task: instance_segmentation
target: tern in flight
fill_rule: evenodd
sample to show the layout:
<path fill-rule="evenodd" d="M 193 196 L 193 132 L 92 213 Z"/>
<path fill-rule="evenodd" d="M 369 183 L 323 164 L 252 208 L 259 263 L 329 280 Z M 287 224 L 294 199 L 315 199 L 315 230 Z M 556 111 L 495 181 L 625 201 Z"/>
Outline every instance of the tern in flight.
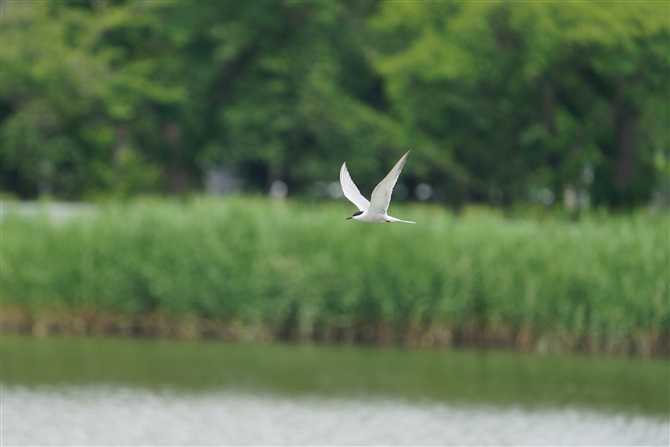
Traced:
<path fill-rule="evenodd" d="M 389 216 L 387 212 L 393 189 L 408 156 L 409 150 L 397 163 L 389 173 L 376 187 L 372 193 L 371 202 L 362 196 L 360 192 L 350 176 L 346 166 L 346 161 L 342 166 L 340 172 L 340 180 L 343 193 L 345 197 L 358 207 L 359 211 L 346 219 L 353 219 L 365 222 L 400 222 L 413 224 L 416 222 L 402 220 Z"/>

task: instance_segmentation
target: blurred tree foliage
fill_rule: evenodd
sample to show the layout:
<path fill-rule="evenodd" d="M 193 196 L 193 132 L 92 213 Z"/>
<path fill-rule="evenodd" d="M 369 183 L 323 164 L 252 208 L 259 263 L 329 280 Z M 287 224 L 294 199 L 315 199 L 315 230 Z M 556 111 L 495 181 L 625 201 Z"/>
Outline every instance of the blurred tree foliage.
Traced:
<path fill-rule="evenodd" d="M 205 170 L 224 163 L 236 166 L 248 189 L 264 189 L 275 179 L 287 182 L 292 192 L 306 193 L 317 180 L 336 180 L 339 165 L 345 160 L 356 166 L 355 177 L 364 191 L 371 190 L 378 179 L 404 150 L 416 149 L 404 176 L 410 186 L 424 180 L 436 186 L 437 198 L 455 204 L 496 198 L 510 204 L 543 187 L 557 192 L 590 184 L 586 171 L 594 172 L 590 189 L 596 203 L 626 207 L 647 201 L 653 188 L 668 178 L 669 4 L 639 3 L 372 2 L 212 2 L 192 4 L 182 2 L 54 1 L 41 2 L 2 2 L 2 80 L 0 102 L 1 188 L 29 198 L 45 192 L 72 199 L 105 194 L 126 195 L 151 191 L 181 192 L 200 187 Z"/>
<path fill-rule="evenodd" d="M 560 3 L 556 2 L 508 3 L 504 2 L 450 3 L 388 2 L 372 20 L 372 25 L 383 37 L 377 66 L 387 82 L 389 97 L 399 118 L 408 126 L 428 136 L 441 150 L 447 150 L 469 174 L 460 190 L 464 200 L 485 196 L 492 188 L 499 188 L 505 201 L 518 199 L 536 187 L 549 187 L 558 192 L 571 183 L 576 189 L 592 179 L 584 179 L 584 169 L 595 169 L 593 191 L 596 203 L 631 205 L 645 200 L 658 180 L 653 160 L 656 153 L 663 153 L 667 161 L 668 141 L 669 24 L 667 3 Z"/>

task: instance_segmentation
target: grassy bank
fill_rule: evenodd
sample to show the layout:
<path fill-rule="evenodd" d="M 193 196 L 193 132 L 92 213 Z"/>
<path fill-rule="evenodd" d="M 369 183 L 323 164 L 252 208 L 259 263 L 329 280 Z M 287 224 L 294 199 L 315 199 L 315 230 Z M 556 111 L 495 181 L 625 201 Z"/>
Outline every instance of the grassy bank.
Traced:
<path fill-rule="evenodd" d="M 586 218 L 577 223 L 553 219 L 542 220 L 504 219 L 488 213 L 458 218 L 439 208 L 394 208 L 398 216 L 417 221 L 417 225 L 371 225 L 343 220 L 353 209 L 343 204 L 313 205 L 271 202 L 261 199 L 231 198 L 223 200 L 195 199 L 188 202 L 149 201 L 106 206 L 97 215 L 53 223 L 44 218 L 5 218 L 2 224 L 2 292 L 5 328 L 38 332 L 114 332 L 134 334 L 207 335 L 234 338 L 278 338 L 427 345 L 483 344 L 545 350 L 576 350 L 667 354 L 669 329 L 668 278 L 668 218 L 639 215 L 630 217 Z"/>

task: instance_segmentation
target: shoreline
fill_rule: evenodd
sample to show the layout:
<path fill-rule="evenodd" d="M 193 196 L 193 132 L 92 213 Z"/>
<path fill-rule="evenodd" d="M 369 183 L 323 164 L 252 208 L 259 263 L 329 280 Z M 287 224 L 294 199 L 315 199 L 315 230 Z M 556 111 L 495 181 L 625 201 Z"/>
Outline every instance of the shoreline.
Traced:
<path fill-rule="evenodd" d="M 315 324 L 315 329 L 307 333 L 301 333 L 296 325 L 285 325 L 276 329 L 264 323 L 249 324 L 241 320 L 224 321 L 216 318 L 205 318 L 192 315 L 180 318 L 154 313 L 138 316 L 104 314 L 97 312 L 28 311 L 21 309 L 3 307 L 0 312 L 0 334 L 5 335 L 30 335 L 39 337 L 56 336 L 110 336 L 134 338 L 187 339 L 218 340 L 232 342 L 309 342 L 319 344 L 363 345 L 384 347 L 395 346 L 408 348 L 441 349 L 461 348 L 490 349 L 546 354 L 570 354 L 615 355 L 645 358 L 670 358 L 670 336 L 656 332 L 608 338 L 585 334 L 577 336 L 565 332 L 542 333 L 529 327 L 513 328 L 502 325 L 493 327 L 473 322 L 458 328 L 452 328 L 446 325 L 428 327 L 417 324 L 393 324 L 383 321 L 364 323 L 357 323 L 347 327 L 337 327 Z"/>

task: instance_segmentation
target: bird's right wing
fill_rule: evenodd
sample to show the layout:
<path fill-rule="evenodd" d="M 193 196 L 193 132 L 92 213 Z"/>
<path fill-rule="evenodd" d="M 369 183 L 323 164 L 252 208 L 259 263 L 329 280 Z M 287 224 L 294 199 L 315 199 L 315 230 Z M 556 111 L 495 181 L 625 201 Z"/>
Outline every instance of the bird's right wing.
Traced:
<path fill-rule="evenodd" d="M 393 190 L 410 151 L 408 151 L 396 164 L 383 180 L 379 183 L 372 193 L 371 198 L 372 203 L 369 211 L 372 213 L 386 215 Z"/>
<path fill-rule="evenodd" d="M 355 204 L 360 211 L 365 211 L 370 207 L 370 202 L 365 197 L 364 198 L 351 178 L 346 167 L 346 163 L 343 163 L 340 173 L 340 180 L 342 189 L 344 196 L 354 204 Z"/>

